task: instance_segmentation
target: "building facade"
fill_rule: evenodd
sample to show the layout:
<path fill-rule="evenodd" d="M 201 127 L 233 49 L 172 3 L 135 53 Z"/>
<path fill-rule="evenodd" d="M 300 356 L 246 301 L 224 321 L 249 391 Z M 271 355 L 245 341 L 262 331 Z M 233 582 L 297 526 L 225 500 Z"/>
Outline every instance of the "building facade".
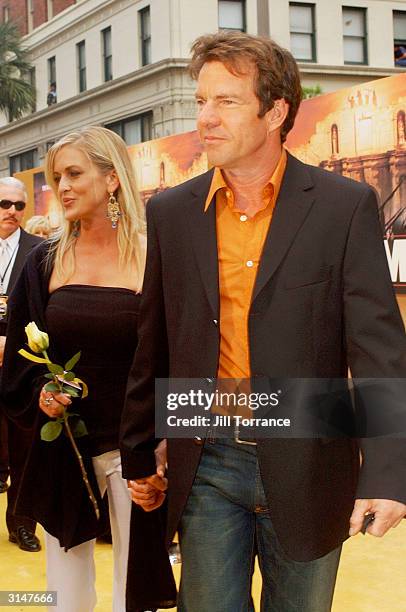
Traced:
<path fill-rule="evenodd" d="M 280 0 L 75 0 L 0 0 L 0 21 L 11 20 L 18 24 L 29 52 L 33 70 L 31 75 L 37 91 L 36 109 L 33 113 L 11 123 L 0 115 L 0 175 L 5 175 L 41 164 L 50 145 L 66 133 L 88 124 L 104 125 L 118 132 L 130 144 L 194 129 L 195 121 L 194 85 L 186 70 L 190 44 L 199 35 L 223 28 L 244 30 L 253 34 L 271 35 L 280 45 L 290 48 L 299 63 L 304 87 L 319 87 L 326 92 L 387 76 L 404 70 L 394 64 L 394 44 L 406 44 L 406 0 L 315 0 L 311 2 Z"/>

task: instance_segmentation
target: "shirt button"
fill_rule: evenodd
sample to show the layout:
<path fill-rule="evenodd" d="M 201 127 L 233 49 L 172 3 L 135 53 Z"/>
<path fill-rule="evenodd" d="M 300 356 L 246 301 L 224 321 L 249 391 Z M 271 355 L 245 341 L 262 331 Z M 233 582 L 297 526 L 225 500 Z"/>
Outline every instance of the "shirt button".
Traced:
<path fill-rule="evenodd" d="M 214 319 L 213 322 L 215 325 L 218 325 L 218 320 Z"/>
<path fill-rule="evenodd" d="M 245 222 L 247 220 L 247 216 L 244 214 L 240 216 L 240 221 Z"/>
<path fill-rule="evenodd" d="M 252 260 L 249 260 L 246 262 L 246 266 L 250 268 L 253 267 L 254 264 Z"/>

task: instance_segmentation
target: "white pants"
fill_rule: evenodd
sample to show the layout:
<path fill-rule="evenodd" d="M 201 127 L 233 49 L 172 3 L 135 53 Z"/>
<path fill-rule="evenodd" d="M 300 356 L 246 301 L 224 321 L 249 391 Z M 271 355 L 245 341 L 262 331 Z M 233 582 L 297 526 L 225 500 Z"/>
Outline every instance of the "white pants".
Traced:
<path fill-rule="evenodd" d="M 57 591 L 57 606 L 48 608 L 49 612 L 92 612 L 96 604 L 94 550 L 95 543 L 94 539 L 72 548 L 66 553 L 56 538 L 46 532 L 47 584 L 47 589 Z M 113 546 L 114 564 L 113 593 L 113 612 L 125 612 L 125 596 L 130 529 L 131 501 L 126 480 L 122 478 L 120 453 L 117 449 L 93 458 L 93 465 L 102 497 L 107 489 Z"/>

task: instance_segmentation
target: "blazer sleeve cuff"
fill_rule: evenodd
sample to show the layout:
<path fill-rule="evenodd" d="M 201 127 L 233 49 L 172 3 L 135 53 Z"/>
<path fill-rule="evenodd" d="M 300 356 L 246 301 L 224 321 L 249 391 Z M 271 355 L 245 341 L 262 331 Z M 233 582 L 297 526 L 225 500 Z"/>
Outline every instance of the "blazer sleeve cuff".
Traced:
<path fill-rule="evenodd" d="M 150 476 L 156 473 L 156 464 L 154 450 L 142 451 L 129 451 L 125 449 L 121 449 L 122 473 L 123 478 L 129 480 L 133 480 Z"/>
<path fill-rule="evenodd" d="M 362 459 L 362 463 L 356 497 L 359 499 L 385 499 L 397 501 L 406 504 L 406 438 L 386 438 L 369 438 L 361 440 Z"/>

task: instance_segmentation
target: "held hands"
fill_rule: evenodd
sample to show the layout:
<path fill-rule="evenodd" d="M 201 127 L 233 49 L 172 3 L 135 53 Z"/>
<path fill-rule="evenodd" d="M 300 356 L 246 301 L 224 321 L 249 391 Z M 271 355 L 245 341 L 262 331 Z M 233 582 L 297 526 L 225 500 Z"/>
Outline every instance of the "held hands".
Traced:
<path fill-rule="evenodd" d="M 391 528 L 397 527 L 401 521 L 406 515 L 406 505 L 397 501 L 382 499 L 356 499 L 354 509 L 350 519 L 350 527 L 349 536 L 356 536 L 361 530 L 366 514 L 374 514 L 374 520 L 368 526 L 366 532 L 376 537 L 381 537 Z"/>
<path fill-rule="evenodd" d="M 39 398 L 39 405 L 40 409 L 50 417 L 54 418 L 62 416 L 64 409 L 72 403 L 72 401 L 69 396 L 69 395 L 61 393 L 53 393 L 46 391 L 44 386 L 41 390 Z"/>
<path fill-rule="evenodd" d="M 144 511 L 149 512 L 159 508 L 162 504 L 166 496 L 165 492 L 168 485 L 168 480 L 164 477 L 167 464 L 167 444 L 166 440 L 162 440 L 155 450 L 156 473 L 146 478 L 128 481 L 128 485 L 131 495 L 132 501 L 143 508 Z"/>

